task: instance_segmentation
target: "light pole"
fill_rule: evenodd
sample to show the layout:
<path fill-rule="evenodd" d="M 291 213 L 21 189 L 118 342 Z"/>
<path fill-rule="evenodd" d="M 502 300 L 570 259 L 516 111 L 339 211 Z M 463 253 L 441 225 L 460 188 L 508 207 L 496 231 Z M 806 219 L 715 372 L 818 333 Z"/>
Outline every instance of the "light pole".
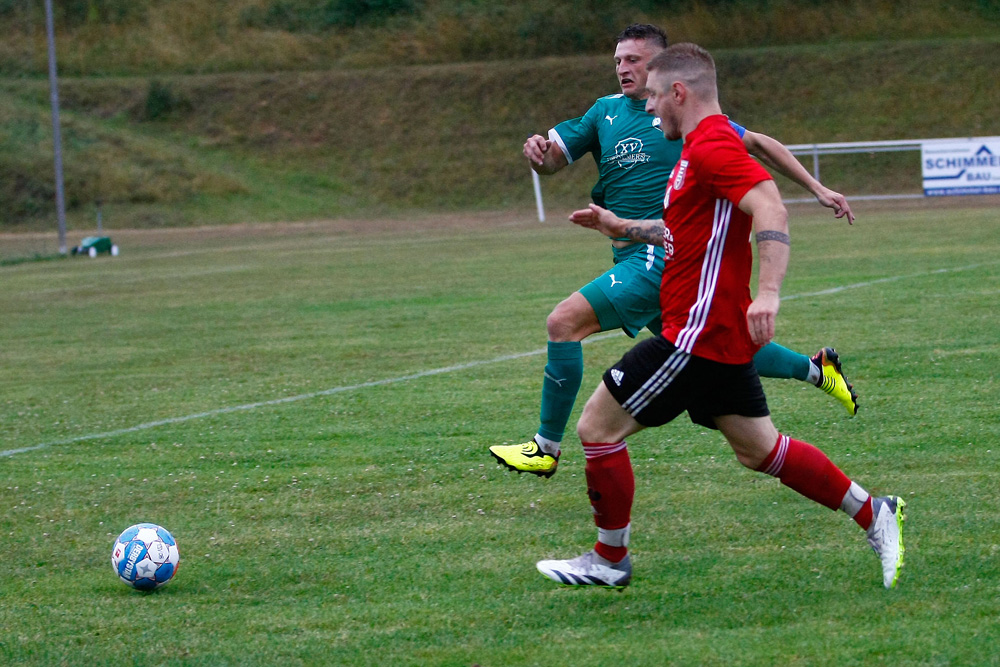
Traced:
<path fill-rule="evenodd" d="M 53 130 L 55 181 L 59 240 L 59 252 L 63 255 L 67 254 L 65 206 L 62 160 L 61 135 L 59 109 L 58 86 L 52 0 L 45 0 L 50 88 L 50 95 Z"/>

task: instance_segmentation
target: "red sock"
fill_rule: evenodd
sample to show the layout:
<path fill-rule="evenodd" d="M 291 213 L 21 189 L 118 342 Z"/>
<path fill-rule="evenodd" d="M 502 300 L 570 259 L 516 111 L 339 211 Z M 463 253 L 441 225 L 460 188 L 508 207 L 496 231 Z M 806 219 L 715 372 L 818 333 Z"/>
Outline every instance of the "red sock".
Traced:
<path fill-rule="evenodd" d="M 858 524 L 862 528 L 866 530 L 869 528 L 873 520 L 873 506 L 872 499 L 869 495 L 869 497 L 863 506 L 853 518 Z"/>
<path fill-rule="evenodd" d="M 862 487 L 856 483 L 852 481 L 851 485 L 841 502 L 840 509 L 850 516 L 861 527 L 866 530 L 870 527 L 873 517 L 873 503 L 871 495 Z"/>
<path fill-rule="evenodd" d="M 807 443 L 779 434 L 775 447 L 756 470 L 776 477 L 785 485 L 806 497 L 834 510 L 839 509 L 842 501 L 851 485 L 850 479 L 819 449 Z"/>
<path fill-rule="evenodd" d="M 588 494 L 594 513 L 595 522 L 607 542 L 599 540 L 595 545 L 595 551 L 608 561 L 617 562 L 627 556 L 628 531 L 635 486 L 633 472 L 625 442 L 615 444 L 583 443 L 586 459 L 585 472 L 588 488 Z"/>

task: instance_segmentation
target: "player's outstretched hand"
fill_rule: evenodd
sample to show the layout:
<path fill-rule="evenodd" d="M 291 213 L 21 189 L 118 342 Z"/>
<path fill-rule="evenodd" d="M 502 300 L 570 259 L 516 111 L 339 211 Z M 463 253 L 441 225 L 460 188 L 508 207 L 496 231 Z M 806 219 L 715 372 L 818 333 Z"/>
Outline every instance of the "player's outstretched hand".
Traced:
<path fill-rule="evenodd" d="M 553 143 L 540 135 L 536 134 L 528 138 L 524 145 L 523 152 L 524 156 L 535 165 L 542 165 L 546 154 Z"/>
<path fill-rule="evenodd" d="M 818 201 L 824 206 L 833 209 L 836 218 L 841 218 L 846 217 L 849 224 L 853 224 L 855 217 L 845 196 L 826 187 L 823 187 L 816 195 Z"/>
<path fill-rule="evenodd" d="M 754 344 L 763 346 L 773 340 L 775 329 L 775 322 L 780 303 L 780 297 L 775 293 L 759 293 L 747 309 L 747 318 L 749 333 Z"/>
<path fill-rule="evenodd" d="M 623 220 L 608 210 L 595 204 L 589 204 L 588 208 L 575 211 L 570 214 L 569 219 L 573 223 L 583 227 L 596 230 L 608 236 L 613 237 L 620 236 L 621 232 L 620 227 Z"/>

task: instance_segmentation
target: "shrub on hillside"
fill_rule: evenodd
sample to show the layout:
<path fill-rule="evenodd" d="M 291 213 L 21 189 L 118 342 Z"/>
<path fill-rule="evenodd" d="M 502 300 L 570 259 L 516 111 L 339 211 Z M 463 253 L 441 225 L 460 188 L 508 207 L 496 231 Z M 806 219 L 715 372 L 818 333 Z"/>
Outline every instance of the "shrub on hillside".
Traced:
<path fill-rule="evenodd" d="M 0 201 L 4 202 L 5 215 L 3 217 L 3 223 L 16 223 L 48 211 L 53 208 L 54 188 L 51 183 L 24 169 L 21 165 L 0 163 Z"/>
<path fill-rule="evenodd" d="M 249 8 L 242 13 L 241 22 L 248 27 L 277 29 L 298 32 L 322 31 L 333 28 L 351 28 L 363 25 L 379 24 L 394 16 L 405 14 L 414 14 L 418 10 L 416 0 L 276 0 L 263 8 Z"/>
<path fill-rule="evenodd" d="M 146 14 L 148 3 L 137 2 L 133 0 L 63 0 L 53 3 L 54 17 L 59 24 L 66 27 L 74 27 L 90 23 L 105 24 L 119 24 L 143 18 Z M 26 2 L 22 0 L 0 0 L 0 17 L 27 17 L 40 23 L 44 20 L 44 8 L 42 3 Z"/>
<path fill-rule="evenodd" d="M 163 119 L 178 110 L 189 110 L 191 106 L 190 102 L 176 94 L 170 85 L 155 79 L 150 82 L 142 113 L 142 119 L 151 121 Z"/>
<path fill-rule="evenodd" d="M 59 4 L 63 7 L 63 18 L 66 23 L 75 25 L 89 23 L 119 24 L 143 17 L 145 15 L 147 3 L 137 2 L 133 0 L 65 0 Z"/>

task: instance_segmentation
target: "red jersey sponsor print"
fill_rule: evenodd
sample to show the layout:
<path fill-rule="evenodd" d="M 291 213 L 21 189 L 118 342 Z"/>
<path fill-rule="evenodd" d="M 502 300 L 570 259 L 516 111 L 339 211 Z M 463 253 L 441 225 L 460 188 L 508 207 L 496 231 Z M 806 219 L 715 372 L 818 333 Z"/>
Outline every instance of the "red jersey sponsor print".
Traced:
<path fill-rule="evenodd" d="M 681 350 L 700 357 L 727 364 L 749 363 L 758 348 L 750 339 L 746 317 L 751 298 L 749 284 L 753 255 L 749 241 L 753 220 L 736 205 L 751 188 L 771 177 L 748 153 L 724 115 L 708 116 L 686 137 L 680 160 L 672 172 L 664 202 L 664 242 L 666 257 L 660 293 L 664 336 Z"/>

